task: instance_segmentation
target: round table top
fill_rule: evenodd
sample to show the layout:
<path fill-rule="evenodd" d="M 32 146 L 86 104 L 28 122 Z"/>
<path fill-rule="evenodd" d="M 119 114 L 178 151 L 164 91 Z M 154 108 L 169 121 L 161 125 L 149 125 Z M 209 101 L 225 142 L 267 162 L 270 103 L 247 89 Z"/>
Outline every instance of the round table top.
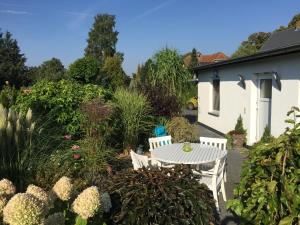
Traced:
<path fill-rule="evenodd" d="M 191 146 L 193 150 L 190 152 L 185 152 L 181 149 L 183 149 L 183 143 L 175 143 L 173 144 L 161 146 L 152 150 L 151 153 L 151 157 L 160 161 L 168 163 L 179 164 L 202 164 L 206 163 L 213 162 L 217 159 L 222 157 L 227 154 L 227 150 L 223 150 L 219 149 L 216 147 L 205 145 L 197 143 L 191 143 Z"/>

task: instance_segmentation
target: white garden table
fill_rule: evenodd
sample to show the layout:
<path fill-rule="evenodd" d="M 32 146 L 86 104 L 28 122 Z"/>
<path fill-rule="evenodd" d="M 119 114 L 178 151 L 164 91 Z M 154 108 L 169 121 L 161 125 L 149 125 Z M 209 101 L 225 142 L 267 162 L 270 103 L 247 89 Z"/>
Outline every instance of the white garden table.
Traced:
<path fill-rule="evenodd" d="M 217 159 L 227 154 L 227 150 L 222 150 L 215 147 L 201 144 L 197 143 L 191 143 L 192 151 L 190 152 L 185 152 L 181 149 L 183 149 L 183 143 L 173 143 L 175 144 L 166 145 L 156 148 L 151 151 L 151 157 L 159 161 L 174 164 L 187 164 L 191 165 L 200 164 L 204 164 L 213 162 Z"/>

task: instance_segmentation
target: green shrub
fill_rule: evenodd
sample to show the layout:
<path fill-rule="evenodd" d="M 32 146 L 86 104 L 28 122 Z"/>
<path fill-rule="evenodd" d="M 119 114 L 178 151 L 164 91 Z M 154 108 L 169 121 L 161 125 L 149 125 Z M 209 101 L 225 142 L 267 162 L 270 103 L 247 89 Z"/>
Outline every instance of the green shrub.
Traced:
<path fill-rule="evenodd" d="M 260 142 L 264 143 L 268 143 L 268 142 L 272 141 L 273 137 L 274 138 L 271 134 L 270 127 L 268 126 L 266 126 L 264 130 L 264 132 L 260 141 Z"/>
<path fill-rule="evenodd" d="M 204 184 L 200 184 L 196 179 L 200 177 L 195 177 L 188 167 L 178 166 L 173 169 L 150 170 L 142 169 L 137 171 L 127 170 L 121 172 L 112 177 L 108 186 L 112 199 L 116 204 L 112 211 L 111 218 L 116 224 L 129 224 L 133 225 L 148 224 L 156 224 L 160 225 L 169 224 L 189 224 L 206 225 L 217 222 L 213 215 L 215 207 L 214 199 L 211 192 Z"/>
<path fill-rule="evenodd" d="M 245 134 L 246 132 L 246 131 L 243 126 L 243 120 L 240 114 L 237 120 L 237 122 L 235 126 L 234 133 L 239 134 Z"/>
<path fill-rule="evenodd" d="M 14 106 L 17 96 L 17 90 L 13 87 L 12 87 L 7 83 L 8 84 L 4 85 L 2 90 L 0 90 L 0 104 L 1 104 L 6 108 L 10 108 L 13 104 Z"/>
<path fill-rule="evenodd" d="M 295 123 L 300 111 L 298 108 L 293 107 L 288 116 L 294 113 L 294 119 L 289 119 L 286 121 L 294 127 L 288 129 L 279 137 L 274 139 L 271 143 L 264 143 L 258 144 L 255 148 L 250 151 L 249 158 L 244 164 L 241 176 L 241 180 L 238 186 L 234 191 L 234 199 L 229 201 L 227 206 L 243 219 L 243 224 L 253 224 L 257 225 L 262 224 L 266 225 L 273 224 L 277 224 L 281 225 L 288 224 L 299 224 L 300 198 L 299 180 L 300 174 L 300 123 Z"/>
<path fill-rule="evenodd" d="M 149 132 L 153 126 L 152 127 L 152 123 L 151 108 L 149 102 L 145 96 L 134 91 L 129 91 L 125 89 L 118 89 L 115 94 L 115 98 L 116 100 L 117 106 L 120 110 L 120 116 L 122 124 L 124 130 L 123 139 L 123 145 L 124 149 L 132 149 L 136 147 L 141 136 L 142 135 Z"/>
<path fill-rule="evenodd" d="M 56 82 L 43 80 L 38 82 L 33 86 L 30 93 L 24 93 L 17 98 L 16 108 L 23 113 L 27 111 L 31 107 L 34 113 L 40 115 L 53 119 L 53 122 L 63 127 L 66 132 L 74 134 L 80 131 L 80 126 L 82 119 L 82 115 L 79 109 L 80 104 L 95 98 L 102 98 L 106 101 L 111 95 L 106 91 L 98 86 L 89 84 L 87 85 L 81 85 L 73 81 L 63 80 Z"/>
<path fill-rule="evenodd" d="M 190 124 L 188 120 L 186 118 L 182 117 L 174 117 L 168 122 L 166 127 L 169 134 L 171 135 L 174 142 L 194 142 L 198 141 L 200 135 L 198 127 L 194 124 Z"/>
<path fill-rule="evenodd" d="M 78 59 L 69 66 L 68 75 L 75 80 L 82 83 L 95 83 L 96 79 L 99 74 L 99 65 L 97 61 L 94 57 L 90 56 L 85 56 L 85 57 Z"/>

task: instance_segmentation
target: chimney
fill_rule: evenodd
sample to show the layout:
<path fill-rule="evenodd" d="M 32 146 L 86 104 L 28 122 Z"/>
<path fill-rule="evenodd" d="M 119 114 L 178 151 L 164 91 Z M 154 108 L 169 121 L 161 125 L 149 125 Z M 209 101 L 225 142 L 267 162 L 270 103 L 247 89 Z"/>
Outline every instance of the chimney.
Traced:
<path fill-rule="evenodd" d="M 300 20 L 296 21 L 295 27 L 296 25 L 296 31 L 300 31 Z"/>

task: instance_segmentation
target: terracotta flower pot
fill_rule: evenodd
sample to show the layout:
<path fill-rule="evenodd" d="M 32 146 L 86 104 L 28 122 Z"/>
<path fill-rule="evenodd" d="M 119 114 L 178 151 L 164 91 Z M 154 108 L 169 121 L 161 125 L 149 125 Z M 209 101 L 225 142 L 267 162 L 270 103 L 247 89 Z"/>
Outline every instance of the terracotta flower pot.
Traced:
<path fill-rule="evenodd" d="M 233 149 L 242 149 L 244 144 L 246 140 L 246 134 L 242 134 L 234 133 L 232 134 L 233 140 Z"/>

